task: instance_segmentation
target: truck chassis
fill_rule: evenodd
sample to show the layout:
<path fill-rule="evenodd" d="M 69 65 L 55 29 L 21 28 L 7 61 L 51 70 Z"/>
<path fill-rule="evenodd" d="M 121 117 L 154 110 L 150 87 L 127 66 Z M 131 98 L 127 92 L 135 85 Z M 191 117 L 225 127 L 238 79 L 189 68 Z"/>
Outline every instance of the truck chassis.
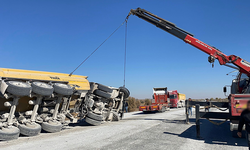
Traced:
<path fill-rule="evenodd" d="M 190 101 L 186 100 L 186 105 L 185 109 L 186 115 L 186 122 L 189 123 L 189 110 L 188 112 L 189 107 L 191 107 L 195 106 L 196 128 L 196 136 L 197 138 L 201 138 L 200 134 L 200 130 L 201 126 L 200 123 L 200 119 L 203 118 L 210 120 L 211 119 L 223 119 L 226 121 L 230 121 L 230 132 L 231 130 L 233 136 L 235 137 L 236 136 L 235 131 L 239 130 L 238 129 L 238 124 L 240 115 L 246 105 L 248 100 L 250 100 L 250 94 L 233 94 L 229 96 L 229 102 L 208 102 Z M 228 110 L 228 112 L 201 112 L 200 110 L 200 106 L 202 106 L 212 108 L 214 107 L 222 111 L 224 111 Z M 241 104 L 242 105 L 237 105 L 237 104 Z M 220 122 L 223 123 L 225 122 Z M 221 124 L 216 124 L 219 125 Z"/>

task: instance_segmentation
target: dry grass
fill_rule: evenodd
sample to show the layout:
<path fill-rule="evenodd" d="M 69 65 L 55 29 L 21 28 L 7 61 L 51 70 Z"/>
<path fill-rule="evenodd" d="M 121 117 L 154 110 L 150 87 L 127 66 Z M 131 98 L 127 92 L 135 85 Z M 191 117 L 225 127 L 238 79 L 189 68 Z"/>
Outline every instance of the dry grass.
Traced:
<path fill-rule="evenodd" d="M 137 99 L 133 97 L 129 97 L 128 100 L 128 111 L 130 112 L 137 111 L 139 110 L 139 106 L 151 105 L 151 99 Z M 226 98 L 227 99 L 217 98 L 210 98 L 210 101 L 217 102 L 227 102 L 230 101 Z M 194 101 L 203 101 L 204 103 L 205 99 L 191 99 Z"/>
<path fill-rule="evenodd" d="M 139 106 L 150 105 L 151 105 L 151 100 L 149 99 L 144 99 L 142 100 L 136 99 L 133 97 L 129 97 L 128 100 L 128 110 L 129 112 L 138 111 L 139 110 Z"/>

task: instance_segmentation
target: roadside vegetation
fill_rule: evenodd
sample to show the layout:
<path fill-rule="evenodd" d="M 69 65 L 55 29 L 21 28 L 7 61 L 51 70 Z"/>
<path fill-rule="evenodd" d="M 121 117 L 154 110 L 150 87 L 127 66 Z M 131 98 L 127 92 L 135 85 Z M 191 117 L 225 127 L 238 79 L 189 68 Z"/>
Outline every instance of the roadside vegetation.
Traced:
<path fill-rule="evenodd" d="M 138 111 L 139 110 L 139 106 L 147 105 L 151 105 L 151 99 L 137 99 L 133 97 L 129 97 L 128 100 L 128 110 L 129 112 Z"/>
<path fill-rule="evenodd" d="M 210 98 L 209 100 L 213 102 L 228 102 L 228 98 Z M 193 99 L 191 100 L 198 101 L 207 101 L 204 99 Z"/>
<path fill-rule="evenodd" d="M 130 112 L 137 111 L 139 110 L 139 106 L 150 105 L 151 105 L 151 100 L 153 99 L 137 99 L 133 97 L 129 97 L 128 100 L 128 111 Z M 227 97 L 226 99 L 220 98 L 212 98 L 208 99 L 211 101 L 224 102 L 228 102 L 228 101 Z M 193 99 L 191 100 L 198 101 L 205 101 L 205 99 Z"/>

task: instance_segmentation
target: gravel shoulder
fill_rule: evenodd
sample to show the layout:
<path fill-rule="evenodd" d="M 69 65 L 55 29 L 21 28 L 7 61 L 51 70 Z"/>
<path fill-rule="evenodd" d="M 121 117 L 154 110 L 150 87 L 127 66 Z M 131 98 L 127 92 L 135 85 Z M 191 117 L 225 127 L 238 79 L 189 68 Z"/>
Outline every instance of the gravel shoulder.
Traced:
<path fill-rule="evenodd" d="M 181 109 L 173 109 L 164 113 L 158 113 L 144 114 L 140 112 L 126 113 L 124 119 L 118 122 L 108 122 L 99 126 L 90 126 L 84 122 L 70 126 L 61 132 L 57 133 L 42 133 L 38 136 L 32 137 L 21 137 L 17 140 L 5 142 L 5 141 L 0 142 L 1 150 L 32 150 L 69 149 L 101 150 L 111 149 L 128 150 L 135 149 L 139 150 L 144 149 L 163 149 L 174 150 L 178 149 L 183 150 L 191 150 L 195 149 L 200 150 L 209 150 L 213 149 L 230 150 L 230 149 L 237 150 L 247 150 L 247 145 L 245 139 L 233 138 L 229 129 L 229 123 L 227 122 L 219 126 L 214 125 L 206 120 L 201 120 L 201 132 L 202 140 L 196 140 L 195 123 L 195 119 L 190 117 L 190 124 L 185 124 L 185 119 L 184 108 Z"/>

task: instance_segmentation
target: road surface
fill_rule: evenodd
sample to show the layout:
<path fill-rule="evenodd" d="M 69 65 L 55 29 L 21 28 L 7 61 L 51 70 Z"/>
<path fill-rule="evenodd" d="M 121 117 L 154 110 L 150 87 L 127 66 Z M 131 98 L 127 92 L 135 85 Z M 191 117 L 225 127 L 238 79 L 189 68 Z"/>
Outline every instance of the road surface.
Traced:
<path fill-rule="evenodd" d="M 126 113 L 124 119 L 119 122 L 114 122 L 102 124 L 101 126 L 90 126 L 83 122 L 74 126 L 72 125 L 61 132 L 57 133 L 42 133 L 38 136 L 32 137 L 21 137 L 17 140 L 5 142 L 7 141 L 0 142 L 0 149 L 3 150 L 59 150 L 67 149 L 71 150 L 111 150 L 115 149 L 124 150 L 134 150 L 159 149 L 166 150 L 164 149 L 173 150 L 210 150 L 214 149 L 227 150 L 247 150 L 247 145 L 245 139 L 233 138 L 229 129 L 229 123 L 227 122 L 220 126 L 217 126 L 212 124 L 206 120 L 201 120 L 201 132 L 202 140 L 197 140 L 196 137 L 195 127 L 194 123 L 195 119 L 191 117 L 189 125 L 185 124 L 185 119 L 184 108 L 180 109 L 173 109 L 164 113 L 144 114 L 140 112 Z"/>

